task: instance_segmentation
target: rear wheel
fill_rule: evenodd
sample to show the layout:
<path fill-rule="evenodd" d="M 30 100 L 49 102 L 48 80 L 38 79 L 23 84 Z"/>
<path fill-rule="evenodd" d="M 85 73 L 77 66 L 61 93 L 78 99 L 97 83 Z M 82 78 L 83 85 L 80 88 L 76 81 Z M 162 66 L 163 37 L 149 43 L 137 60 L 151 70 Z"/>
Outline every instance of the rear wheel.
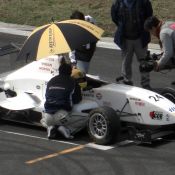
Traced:
<path fill-rule="evenodd" d="M 163 89 L 161 93 L 161 95 L 165 97 L 174 103 L 175 103 L 175 90 L 173 89 L 168 87 L 168 88 Z"/>
<path fill-rule="evenodd" d="M 119 137 L 120 129 L 120 120 L 116 113 L 112 108 L 106 107 L 100 107 L 102 108 L 98 108 L 91 111 L 89 115 L 88 128 L 88 133 L 95 143 L 103 145 L 111 144 L 115 142 Z"/>

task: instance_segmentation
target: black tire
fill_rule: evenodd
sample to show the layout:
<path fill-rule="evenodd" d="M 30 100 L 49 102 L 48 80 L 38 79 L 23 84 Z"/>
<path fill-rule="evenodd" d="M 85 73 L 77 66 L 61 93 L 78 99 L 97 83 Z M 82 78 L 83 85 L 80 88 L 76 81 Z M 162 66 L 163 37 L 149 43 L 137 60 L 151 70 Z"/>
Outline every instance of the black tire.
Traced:
<path fill-rule="evenodd" d="M 4 109 L 5 108 L 0 107 L 0 119 L 1 119 L 7 114 L 8 110 Z"/>
<path fill-rule="evenodd" d="M 112 143 L 116 142 L 119 137 L 120 129 L 120 121 L 119 117 L 113 109 L 109 107 L 102 107 L 92 110 L 89 114 L 88 127 L 88 132 L 93 141 L 97 144 L 104 145 L 112 144 Z"/>
<path fill-rule="evenodd" d="M 168 88 L 164 88 L 161 93 L 161 95 L 165 97 L 174 103 L 175 103 L 175 90 L 173 88 L 167 87 Z"/>

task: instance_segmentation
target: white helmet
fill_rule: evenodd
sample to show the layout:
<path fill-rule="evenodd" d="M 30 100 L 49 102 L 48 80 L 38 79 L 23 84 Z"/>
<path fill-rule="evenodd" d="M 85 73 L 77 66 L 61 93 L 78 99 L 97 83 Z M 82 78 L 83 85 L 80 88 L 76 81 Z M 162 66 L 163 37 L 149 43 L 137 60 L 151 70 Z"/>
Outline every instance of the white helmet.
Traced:
<path fill-rule="evenodd" d="M 93 24 L 97 24 L 96 23 L 95 19 L 91 16 L 90 15 L 86 15 L 85 17 L 85 21 L 87 21 Z"/>

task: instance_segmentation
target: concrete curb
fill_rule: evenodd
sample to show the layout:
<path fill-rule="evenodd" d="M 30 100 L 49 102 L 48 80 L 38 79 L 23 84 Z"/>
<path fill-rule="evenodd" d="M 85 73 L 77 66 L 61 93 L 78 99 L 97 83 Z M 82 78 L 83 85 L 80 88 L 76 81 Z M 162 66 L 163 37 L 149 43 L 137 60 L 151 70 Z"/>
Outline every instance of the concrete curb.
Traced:
<path fill-rule="evenodd" d="M 32 30 L 33 31 L 35 28 L 35 26 L 24 25 L 12 24 L 8 23 L 0 22 L 0 33 L 5 33 L 14 35 L 25 36 L 29 36 Z M 98 47 L 110 49 L 115 49 L 120 50 L 120 48 L 113 42 L 113 38 L 109 37 L 103 37 L 99 42 L 98 40 L 97 47 Z M 148 46 L 149 50 L 158 53 L 156 52 L 160 52 L 160 48 L 158 44 L 156 44 L 150 43 Z"/>

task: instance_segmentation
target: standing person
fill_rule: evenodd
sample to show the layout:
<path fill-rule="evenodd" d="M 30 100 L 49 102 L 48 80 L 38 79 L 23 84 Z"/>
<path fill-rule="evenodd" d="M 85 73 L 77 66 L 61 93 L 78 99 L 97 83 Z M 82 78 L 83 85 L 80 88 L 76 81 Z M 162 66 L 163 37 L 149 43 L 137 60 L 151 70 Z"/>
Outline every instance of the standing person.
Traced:
<path fill-rule="evenodd" d="M 76 82 L 71 76 L 72 71 L 72 67 L 71 65 L 64 62 L 60 65 L 59 70 L 59 75 L 58 75 L 54 77 L 48 82 L 46 90 L 46 101 L 44 105 L 45 109 L 45 112 L 43 113 L 43 117 L 41 121 L 42 125 L 46 127 L 48 132 L 48 138 L 54 138 L 56 133 L 55 130 L 57 130 L 66 138 L 72 138 L 71 133 L 68 128 L 67 129 L 65 125 L 69 120 L 69 112 L 71 111 L 73 103 L 74 104 L 76 104 L 80 102 L 82 98 L 81 94 L 81 90 L 79 85 Z M 57 126 L 59 127 L 54 127 Z"/>
<path fill-rule="evenodd" d="M 83 45 L 80 47 L 71 52 L 70 52 L 69 56 L 71 60 L 72 63 L 79 69 L 83 72 L 86 73 L 88 73 L 90 63 L 91 59 L 93 56 L 96 49 L 96 42 L 92 43 L 90 43 Z M 84 15 L 82 12 L 75 10 L 70 17 L 72 19 L 78 19 L 85 20 L 87 21 L 95 24 L 95 20 L 89 15 L 85 16 Z"/>
<path fill-rule="evenodd" d="M 162 21 L 155 16 L 150 16 L 145 22 L 144 26 L 145 30 L 149 31 L 152 35 L 156 36 L 159 40 L 160 46 L 163 52 L 162 56 L 161 57 L 156 63 L 155 67 L 155 71 L 158 71 L 162 69 L 167 65 L 175 64 L 175 22 L 171 21 Z M 175 81 L 171 83 L 173 84 L 171 85 L 175 85 Z"/>
<path fill-rule="evenodd" d="M 138 61 L 145 58 L 147 53 L 147 48 L 148 44 L 150 41 L 150 34 L 144 30 L 144 23 L 147 18 L 151 16 L 153 12 L 151 2 L 148 0 L 114 0 L 114 1 L 111 7 L 111 16 L 113 21 L 116 25 L 117 26 L 117 30 L 115 34 L 114 41 L 121 49 L 123 61 L 122 60 L 122 65 L 121 76 L 124 78 L 123 83 L 131 85 L 133 85 L 132 76 L 132 62 L 134 53 L 135 53 Z M 150 88 L 150 84 L 149 86 L 150 81 L 148 73 L 141 73 L 141 84 L 143 88 L 151 89 Z"/>

